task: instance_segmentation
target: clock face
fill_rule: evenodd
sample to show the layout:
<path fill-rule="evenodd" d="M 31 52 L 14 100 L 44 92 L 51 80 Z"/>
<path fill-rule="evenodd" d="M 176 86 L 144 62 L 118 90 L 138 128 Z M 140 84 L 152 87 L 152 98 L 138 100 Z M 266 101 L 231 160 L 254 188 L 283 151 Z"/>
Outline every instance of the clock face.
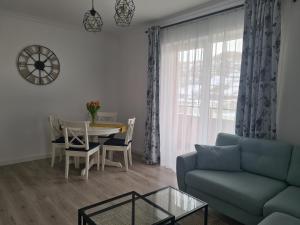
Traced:
<path fill-rule="evenodd" d="M 33 84 L 38 85 L 46 85 L 54 81 L 58 77 L 60 70 L 60 65 L 59 61 L 57 57 L 50 49 L 43 46 L 37 45 L 32 45 L 23 49 L 18 56 L 17 62 L 17 66 L 20 74 L 24 79 Z"/>

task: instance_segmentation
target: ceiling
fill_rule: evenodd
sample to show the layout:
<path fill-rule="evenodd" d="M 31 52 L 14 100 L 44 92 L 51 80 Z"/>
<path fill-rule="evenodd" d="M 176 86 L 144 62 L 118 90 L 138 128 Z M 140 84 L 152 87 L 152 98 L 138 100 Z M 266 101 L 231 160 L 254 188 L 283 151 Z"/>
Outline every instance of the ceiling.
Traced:
<path fill-rule="evenodd" d="M 57 23 L 69 24 L 81 26 L 84 12 L 91 8 L 91 0 L 0 0 L 0 9 L 7 10 L 21 14 L 28 15 L 32 17 L 41 18 Z M 211 1 L 212 0 L 134 0 L 136 10 L 132 25 L 140 25 L 161 19 L 183 11 L 195 8 L 204 3 Z M 113 17 L 115 0 L 95 0 L 95 9 L 101 14 L 104 24 L 104 30 L 111 30 L 124 29 L 122 28 L 116 28 Z"/>

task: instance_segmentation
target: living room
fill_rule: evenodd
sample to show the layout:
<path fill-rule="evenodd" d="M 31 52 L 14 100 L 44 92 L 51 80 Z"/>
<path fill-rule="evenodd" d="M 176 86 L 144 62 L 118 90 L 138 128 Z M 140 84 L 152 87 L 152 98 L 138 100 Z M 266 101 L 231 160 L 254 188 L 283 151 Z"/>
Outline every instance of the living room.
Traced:
<path fill-rule="evenodd" d="M 300 225 L 300 146 L 298 131 L 300 125 L 299 82 L 300 1 L 296 0 L 125 0 L 108 1 L 104 0 L 26 0 L 0 0 L 0 62 L 1 74 L 0 91 L 1 109 L 0 192 L 0 224 L 107 224 L 141 224 L 270 225 Z"/>

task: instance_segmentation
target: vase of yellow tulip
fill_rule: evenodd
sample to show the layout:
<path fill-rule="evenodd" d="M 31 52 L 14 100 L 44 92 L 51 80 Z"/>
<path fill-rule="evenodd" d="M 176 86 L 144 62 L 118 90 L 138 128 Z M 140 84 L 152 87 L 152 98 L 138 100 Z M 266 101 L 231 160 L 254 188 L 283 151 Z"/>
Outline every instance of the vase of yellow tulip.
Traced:
<path fill-rule="evenodd" d="M 95 124 L 96 119 L 97 115 L 97 111 L 98 112 L 100 108 L 100 104 L 99 101 L 90 101 L 92 102 L 88 102 L 86 105 L 87 109 L 91 116 L 91 121 L 92 119 L 91 123 L 94 124 Z"/>

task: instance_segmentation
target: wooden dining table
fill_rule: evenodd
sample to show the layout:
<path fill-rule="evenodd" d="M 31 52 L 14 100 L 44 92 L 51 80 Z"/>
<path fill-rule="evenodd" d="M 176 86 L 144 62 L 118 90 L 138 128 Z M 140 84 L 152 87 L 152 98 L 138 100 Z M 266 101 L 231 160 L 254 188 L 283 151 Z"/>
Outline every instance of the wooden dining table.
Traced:
<path fill-rule="evenodd" d="M 101 138 L 105 138 L 105 137 L 109 138 L 109 136 L 113 134 L 124 133 L 127 131 L 127 125 L 119 122 L 109 122 L 97 121 L 93 124 L 91 123 L 88 129 L 88 134 L 92 140 L 90 141 L 99 142 L 99 136 L 101 136 Z M 111 151 L 111 155 L 110 153 L 105 161 L 106 166 L 110 166 L 122 168 L 122 163 L 113 161 L 113 156 Z M 92 158 L 90 162 L 90 168 L 97 164 L 95 158 Z M 86 169 L 85 168 L 81 170 L 81 175 L 84 176 L 85 174 Z"/>

